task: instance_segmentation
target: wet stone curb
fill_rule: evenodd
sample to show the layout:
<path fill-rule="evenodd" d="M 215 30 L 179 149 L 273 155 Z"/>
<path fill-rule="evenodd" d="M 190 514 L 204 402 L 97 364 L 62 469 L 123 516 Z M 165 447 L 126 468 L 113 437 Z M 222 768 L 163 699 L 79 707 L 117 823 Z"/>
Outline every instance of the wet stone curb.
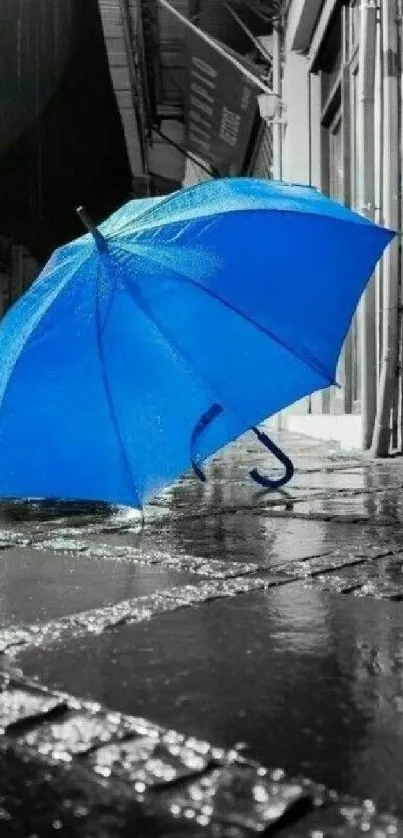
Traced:
<path fill-rule="evenodd" d="M 213 559 L 184 554 L 175 555 L 157 550 L 153 546 L 150 552 L 146 550 L 128 545 L 93 544 L 88 538 L 84 539 L 77 538 L 77 533 L 73 530 L 59 531 L 57 536 L 53 537 L 37 534 L 35 538 L 24 539 L 21 533 L 15 534 L 3 532 L 3 543 L 0 529 L 0 551 L 17 547 L 24 549 L 28 547 L 39 552 L 49 551 L 79 559 L 86 558 L 109 562 L 115 561 L 147 567 L 156 565 L 169 570 L 184 571 L 197 575 L 218 579 L 224 579 L 255 572 L 259 570 L 259 565 L 254 562 L 244 562 Z"/>
<path fill-rule="evenodd" d="M 0 630 L 0 655 L 14 656 L 29 647 L 48 646 L 66 639 L 91 634 L 98 635 L 105 631 L 146 620 L 151 620 L 154 616 L 205 603 L 216 599 L 229 597 L 257 590 L 262 590 L 275 585 L 288 583 L 291 579 L 281 574 L 272 573 L 265 576 L 243 576 L 222 580 L 207 580 L 194 585 L 189 584 L 160 590 L 152 594 L 136 597 L 129 600 L 122 600 L 112 605 L 88 610 L 37 625 L 19 626 L 10 626 Z"/>
<path fill-rule="evenodd" d="M 0 835 L 5 836 L 93 836 L 109 838 L 116 836 L 193 836 L 210 835 L 214 838 L 237 838 L 280 831 L 285 835 L 306 836 L 366 835 L 381 838 L 388 836 L 403 838 L 403 824 L 392 815 L 379 813 L 370 801 L 361 802 L 342 796 L 306 779 L 286 777 L 281 769 L 271 770 L 244 758 L 237 749 L 228 751 L 138 718 L 108 711 L 99 704 L 85 702 L 66 694 L 50 691 L 18 673 L 0 671 Z"/>
<path fill-rule="evenodd" d="M 6 626 L 0 630 L 0 655 L 14 656 L 30 647 L 49 646 L 64 640 L 92 634 L 98 635 L 121 626 L 148 620 L 164 613 L 203 604 L 213 600 L 300 581 L 306 586 L 319 588 L 325 591 L 380 599 L 403 600 L 403 557 L 401 539 L 395 542 L 390 541 L 387 547 L 374 547 L 368 544 L 350 551 L 338 550 L 276 565 L 271 571 L 260 566 L 260 574 L 256 575 L 257 565 L 236 563 L 236 568 L 229 567 L 227 574 L 221 573 L 214 579 L 206 572 L 206 578 L 198 583 L 172 587 L 105 606 L 80 612 L 39 624 Z M 207 561 L 200 560 L 196 573 L 210 565 Z"/>

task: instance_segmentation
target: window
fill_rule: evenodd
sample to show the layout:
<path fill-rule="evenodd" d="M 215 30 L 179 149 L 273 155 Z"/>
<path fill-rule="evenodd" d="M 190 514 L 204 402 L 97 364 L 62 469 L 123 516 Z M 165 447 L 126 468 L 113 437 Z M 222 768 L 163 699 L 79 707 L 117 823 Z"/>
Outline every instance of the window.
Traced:
<path fill-rule="evenodd" d="M 355 2 L 343 8 L 332 22 L 318 61 L 320 76 L 321 100 L 321 174 L 323 191 L 336 200 L 354 205 L 356 200 L 356 147 L 355 124 L 357 89 L 357 73 L 356 47 L 359 31 L 359 6 Z M 343 348 L 336 376 L 341 389 L 331 388 L 322 395 L 322 410 L 326 413 L 352 413 L 359 407 L 359 342 L 358 325 L 356 317 Z"/>

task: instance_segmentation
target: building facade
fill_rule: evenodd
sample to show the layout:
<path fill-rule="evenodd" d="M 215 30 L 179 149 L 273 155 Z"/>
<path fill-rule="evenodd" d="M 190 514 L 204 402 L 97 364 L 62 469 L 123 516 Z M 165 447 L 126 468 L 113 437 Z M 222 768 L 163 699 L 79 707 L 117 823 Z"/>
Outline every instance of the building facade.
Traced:
<path fill-rule="evenodd" d="M 348 2 L 305 0 L 291 0 L 283 11 L 282 29 L 283 37 L 282 100 L 283 108 L 282 175 L 285 180 L 310 184 L 378 222 L 399 231 L 401 224 L 401 12 L 399 0 L 352 0 Z M 385 256 L 363 298 L 342 352 L 337 377 L 341 388 L 332 388 L 303 401 L 281 418 L 283 426 L 327 439 L 339 440 L 348 448 L 374 448 L 379 454 L 401 447 L 401 391 L 400 242 L 398 236 Z"/>
<path fill-rule="evenodd" d="M 157 0 L 97 0 L 101 17 L 112 82 L 125 135 L 132 176 L 132 193 L 139 197 L 168 193 L 179 187 L 183 179 L 186 158 L 184 114 L 186 82 L 185 77 L 185 48 L 183 28 L 176 18 L 161 7 Z M 190 0 L 173 0 L 173 7 L 186 17 L 189 13 Z"/>
<path fill-rule="evenodd" d="M 51 81 L 39 85 L 43 114 L 34 116 L 33 129 L 24 132 L 21 121 L 29 112 L 14 95 L 17 107 L 0 133 L 0 180 L 10 198 L 0 221 L 0 304 L 4 310 L 35 273 L 29 251 L 39 258 L 60 241 L 62 228 L 69 239 L 75 232 L 74 206 L 86 201 L 97 219 L 127 197 L 161 194 L 212 177 L 249 175 L 312 185 L 382 224 L 400 232 L 402 184 L 402 36 L 402 0 L 236 0 L 90 0 L 65 0 L 66 20 L 56 17 L 52 28 L 56 42 L 41 42 L 34 0 L 27 0 L 25 28 L 33 37 L 18 47 L 19 20 L 12 0 L 7 0 L 2 8 L 11 56 L 7 71 L 18 91 L 21 68 L 32 76 L 29 55 L 47 66 L 48 56 L 58 55 Z M 275 419 L 281 427 L 340 442 L 348 448 L 373 447 L 378 454 L 402 448 L 401 251 L 399 235 L 389 248 L 365 294 L 344 345 L 337 374 L 339 385 L 303 400 Z M 91 61 L 87 61 L 89 28 L 93 31 Z M 45 5 L 55 14 L 55 5 L 47 0 Z M 32 101 L 38 105 L 38 90 Z"/>
<path fill-rule="evenodd" d="M 251 3 L 245 0 L 237 9 L 254 7 L 254 11 L 266 16 L 266 24 L 248 20 L 250 44 L 262 43 L 270 58 L 265 77 L 275 96 L 276 107 L 260 108 L 261 119 L 248 157 L 235 173 L 282 179 L 288 182 L 310 185 L 384 225 L 401 232 L 401 117 L 402 81 L 401 0 L 289 0 L 280 4 L 269 2 Z M 400 239 L 398 235 L 385 255 L 362 300 L 343 348 L 337 373 L 338 385 L 299 402 L 275 420 L 279 426 L 340 443 L 347 448 L 372 448 L 378 455 L 402 449 L 401 318 L 401 272 Z M 185 184 L 207 176 L 190 161 L 187 166 Z"/>
<path fill-rule="evenodd" d="M 0 2 L 0 86 L 0 317 L 28 286 L 53 249 L 83 232 L 74 209 L 83 203 L 96 220 L 100 220 L 131 195 L 131 176 L 124 135 L 112 87 L 97 0 L 40 0 L 26 0 L 22 3 L 10 0 Z"/>

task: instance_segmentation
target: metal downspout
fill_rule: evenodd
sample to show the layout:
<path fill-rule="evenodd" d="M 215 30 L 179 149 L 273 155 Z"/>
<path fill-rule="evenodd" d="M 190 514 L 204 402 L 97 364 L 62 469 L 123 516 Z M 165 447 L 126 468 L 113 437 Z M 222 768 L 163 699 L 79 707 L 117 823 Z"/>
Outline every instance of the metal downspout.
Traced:
<path fill-rule="evenodd" d="M 375 173 L 374 110 L 375 101 L 374 92 L 375 80 L 377 7 L 374 0 L 362 0 L 361 5 L 360 38 L 359 47 L 357 135 L 357 176 L 358 210 L 368 218 L 373 220 L 375 215 Z M 363 443 L 365 449 L 370 449 L 372 441 L 376 410 L 376 288 L 373 276 L 361 301 L 360 315 L 361 371 L 361 388 Z"/>
<path fill-rule="evenodd" d="M 391 438 L 391 415 L 398 378 L 397 369 L 398 362 L 399 324 L 399 241 L 397 237 L 389 246 L 384 256 L 383 317 L 383 343 L 377 411 L 372 446 L 374 456 L 385 457 L 389 455 Z M 384 222 L 387 227 L 397 230 L 399 226 L 398 180 L 399 176 L 399 111 L 398 54 L 397 5 L 394 0 L 384 0 L 382 5 L 384 38 L 383 49 L 384 78 L 383 83 L 384 105 Z"/>
<path fill-rule="evenodd" d="M 282 32 L 281 21 L 276 21 L 273 26 L 273 77 L 272 82 L 273 88 L 278 94 L 278 101 L 282 103 L 282 69 L 281 65 L 282 43 Z M 281 119 L 282 109 L 279 115 L 280 118 L 276 119 L 273 125 L 273 177 L 278 180 L 282 180 L 282 172 L 283 168 L 282 161 L 283 150 L 282 146 L 283 132 L 283 124 Z"/>
<path fill-rule="evenodd" d="M 138 132 L 143 173 L 148 176 L 148 160 L 146 136 L 144 108 L 138 88 L 138 75 L 134 47 L 135 41 L 132 24 L 130 6 L 127 0 L 119 0 L 122 19 L 123 29 L 131 86 L 131 98 Z"/>

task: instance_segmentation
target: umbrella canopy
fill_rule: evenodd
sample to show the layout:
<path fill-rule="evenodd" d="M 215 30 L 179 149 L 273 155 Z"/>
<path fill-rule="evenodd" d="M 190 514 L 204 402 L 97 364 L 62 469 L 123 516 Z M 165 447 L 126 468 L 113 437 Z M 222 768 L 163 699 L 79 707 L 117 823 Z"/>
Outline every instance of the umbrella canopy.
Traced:
<path fill-rule="evenodd" d="M 5 317 L 0 327 L 0 497 L 36 497 L 97 500 L 140 507 L 152 495 L 248 429 L 306 395 L 334 383 L 338 357 L 353 314 L 380 255 L 393 235 L 311 188 L 246 178 L 209 181 L 166 197 L 131 201 L 97 229 L 56 251 L 33 286 Z"/>

